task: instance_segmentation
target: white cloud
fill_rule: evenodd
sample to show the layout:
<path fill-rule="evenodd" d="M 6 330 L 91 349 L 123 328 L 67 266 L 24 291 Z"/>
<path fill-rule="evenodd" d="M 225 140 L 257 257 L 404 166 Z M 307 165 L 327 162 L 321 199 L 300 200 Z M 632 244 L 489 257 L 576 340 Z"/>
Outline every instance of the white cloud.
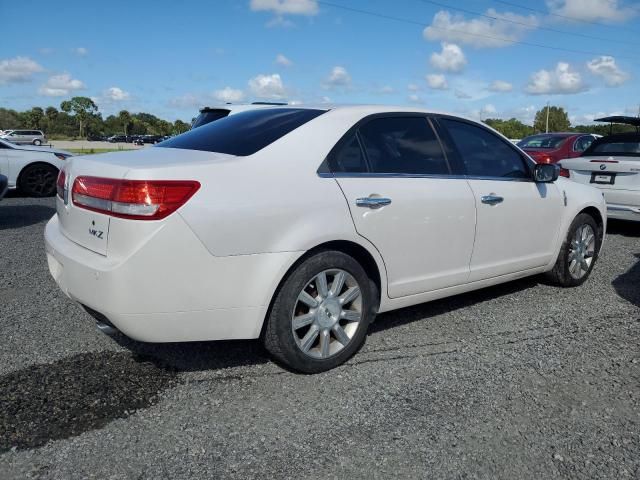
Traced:
<path fill-rule="evenodd" d="M 624 7 L 619 4 L 618 0 L 547 0 L 547 5 L 551 13 L 586 21 L 594 21 L 601 20 L 613 22 L 621 22 L 627 20 L 639 12 L 631 7 Z"/>
<path fill-rule="evenodd" d="M 86 89 L 85 84 L 80 80 L 72 78 L 70 74 L 66 73 L 62 74 L 54 75 L 49 78 L 46 83 L 39 88 L 38 93 L 45 96 L 64 96 L 68 95 L 74 91 Z"/>
<path fill-rule="evenodd" d="M 332 99 L 331 98 L 327 96 L 323 96 L 320 101 L 320 103 L 324 104 L 328 104 L 332 103 Z"/>
<path fill-rule="evenodd" d="M 25 82 L 30 81 L 33 75 L 44 70 L 38 63 L 27 57 L 16 56 L 17 57 L 0 61 L 0 84 Z"/>
<path fill-rule="evenodd" d="M 130 93 L 125 91 L 118 87 L 111 87 L 103 92 L 103 97 L 108 100 L 115 101 L 124 101 L 130 99 Z"/>
<path fill-rule="evenodd" d="M 412 84 L 408 84 L 407 89 L 412 92 L 416 92 L 420 90 L 420 86 L 416 84 L 410 83 Z"/>
<path fill-rule="evenodd" d="M 628 73 L 621 70 L 617 65 L 614 57 L 608 56 L 600 56 L 588 62 L 587 65 L 588 69 L 594 74 L 603 78 L 607 86 L 613 87 L 621 85 L 631 78 Z"/>
<path fill-rule="evenodd" d="M 513 90 L 513 87 L 511 83 L 505 81 L 499 80 L 495 80 L 490 84 L 489 89 L 490 91 L 495 92 L 509 92 Z"/>
<path fill-rule="evenodd" d="M 287 67 L 292 66 L 293 62 L 288 58 L 284 55 L 280 53 L 276 57 L 275 63 L 282 66 Z"/>
<path fill-rule="evenodd" d="M 183 109 L 187 109 L 202 108 L 205 103 L 202 98 L 202 97 L 189 93 L 170 99 L 168 103 L 171 108 Z"/>
<path fill-rule="evenodd" d="M 455 89 L 454 92 L 455 97 L 459 99 L 469 99 L 473 98 L 472 95 L 469 94 L 461 90 L 457 89 Z"/>
<path fill-rule="evenodd" d="M 503 47 L 513 44 L 502 39 L 517 41 L 523 38 L 525 34 L 538 26 L 539 21 L 535 15 L 524 16 L 509 12 L 499 13 L 493 9 L 487 9 L 486 15 L 497 19 L 482 18 L 477 18 L 466 20 L 463 15 L 455 14 L 442 10 L 436 13 L 430 26 L 426 27 L 423 32 L 424 38 L 428 40 L 441 40 L 466 44 L 476 48 Z M 510 21 L 497 20 L 502 19 Z"/>
<path fill-rule="evenodd" d="M 465 56 L 462 50 L 458 45 L 451 43 L 443 42 L 441 45 L 443 50 L 439 53 L 435 52 L 431 55 L 430 62 L 433 67 L 439 70 L 447 72 L 458 73 L 463 70 L 467 63 Z"/>
<path fill-rule="evenodd" d="M 580 73 L 572 69 L 568 63 L 564 62 L 558 62 L 554 70 L 539 70 L 532 75 L 524 91 L 533 95 L 573 94 L 581 92 L 587 89 L 582 80 Z"/>
<path fill-rule="evenodd" d="M 375 90 L 376 93 L 381 94 L 390 94 L 395 92 L 395 90 L 393 87 L 386 85 Z"/>
<path fill-rule="evenodd" d="M 424 102 L 422 98 L 419 95 L 415 94 L 410 94 L 408 97 L 409 102 L 417 104 L 423 104 Z"/>
<path fill-rule="evenodd" d="M 232 88 L 228 86 L 220 90 L 216 90 L 213 94 L 214 98 L 219 101 L 224 103 L 229 102 L 233 103 L 242 101 L 244 98 L 244 92 L 241 90 Z"/>
<path fill-rule="evenodd" d="M 324 88 L 342 87 L 346 87 L 350 85 L 351 81 L 351 77 L 348 72 L 344 67 L 340 66 L 334 66 L 330 74 L 326 79 L 324 83 Z"/>
<path fill-rule="evenodd" d="M 279 16 L 287 14 L 292 15 L 297 15 L 312 16 L 317 14 L 319 9 L 318 4 L 315 0 L 251 0 L 250 7 L 252 11 L 269 11 L 274 13 Z"/>
<path fill-rule="evenodd" d="M 480 110 L 481 116 L 492 115 L 497 113 L 497 111 L 496 107 L 492 104 L 487 104 Z"/>
<path fill-rule="evenodd" d="M 84 47 L 78 47 L 73 49 L 73 53 L 74 53 L 79 56 L 86 56 L 88 53 L 88 49 Z"/>
<path fill-rule="evenodd" d="M 427 74 L 425 77 L 427 83 L 430 88 L 440 90 L 444 90 L 448 89 L 448 84 L 445 76 L 441 74 Z"/>
<path fill-rule="evenodd" d="M 249 80 L 248 84 L 251 91 L 257 98 L 272 99 L 276 100 L 281 99 L 286 96 L 286 91 L 281 78 L 279 74 L 266 75 L 261 74 Z"/>

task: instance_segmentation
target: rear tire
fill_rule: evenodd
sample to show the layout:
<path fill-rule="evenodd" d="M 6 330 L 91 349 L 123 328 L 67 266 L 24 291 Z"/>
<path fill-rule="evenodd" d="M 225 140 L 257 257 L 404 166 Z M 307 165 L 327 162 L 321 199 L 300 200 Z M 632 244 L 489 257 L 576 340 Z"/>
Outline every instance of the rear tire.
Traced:
<path fill-rule="evenodd" d="M 56 191 L 56 183 L 58 171 L 55 167 L 47 164 L 35 164 L 27 167 L 21 172 L 18 186 L 23 193 L 31 197 L 48 197 L 54 195 Z"/>
<path fill-rule="evenodd" d="M 33 141 L 33 145 L 38 146 L 42 145 L 42 141 L 38 139 L 36 139 Z"/>
<path fill-rule="evenodd" d="M 598 226 L 592 216 L 582 212 L 573 221 L 564 240 L 554 268 L 546 274 L 547 279 L 557 285 L 564 287 L 573 287 L 581 285 L 587 280 L 596 262 L 602 239 Z"/>
<path fill-rule="evenodd" d="M 362 266 L 352 257 L 337 251 L 322 251 L 311 256 L 299 264 L 287 277 L 277 292 L 267 319 L 263 340 L 265 347 L 275 359 L 294 370 L 305 373 L 318 373 L 340 366 L 359 350 L 364 343 L 369 325 L 374 316 L 375 300 L 371 282 Z"/>

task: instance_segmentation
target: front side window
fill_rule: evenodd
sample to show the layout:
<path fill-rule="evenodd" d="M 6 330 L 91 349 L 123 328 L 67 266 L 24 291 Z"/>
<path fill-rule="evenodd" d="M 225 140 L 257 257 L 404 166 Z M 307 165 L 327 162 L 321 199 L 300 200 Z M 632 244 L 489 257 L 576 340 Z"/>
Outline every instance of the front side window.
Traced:
<path fill-rule="evenodd" d="M 359 132 L 371 171 L 377 173 L 421 174 L 444 175 L 451 173 L 439 141 L 429 123 L 425 117 L 384 117 L 371 120 L 359 128 Z"/>
<path fill-rule="evenodd" d="M 292 108 L 271 108 L 251 110 L 228 116 L 194 129 L 158 144 L 157 147 L 184 149 L 214 152 L 239 156 L 246 156 L 251 155 L 262 149 L 325 112 L 325 110 Z"/>
<path fill-rule="evenodd" d="M 471 176 L 509 178 L 530 178 L 530 173 L 521 155 L 510 145 L 497 135 L 484 128 L 465 122 L 445 118 L 438 121 L 445 128 L 453 143 L 467 174 Z"/>

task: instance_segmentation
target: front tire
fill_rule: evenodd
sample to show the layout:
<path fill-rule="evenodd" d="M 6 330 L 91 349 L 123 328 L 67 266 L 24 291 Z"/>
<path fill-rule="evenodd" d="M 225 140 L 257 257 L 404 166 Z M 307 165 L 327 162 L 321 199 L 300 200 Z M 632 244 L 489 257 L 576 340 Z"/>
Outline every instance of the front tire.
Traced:
<path fill-rule="evenodd" d="M 319 373 L 341 365 L 360 349 L 365 340 L 368 327 L 374 316 L 374 294 L 370 280 L 362 266 L 350 256 L 338 251 L 324 251 L 315 254 L 304 260 L 288 275 L 275 297 L 268 317 L 263 340 L 266 348 L 274 358 L 296 371 L 307 373 Z"/>
<path fill-rule="evenodd" d="M 38 139 L 36 139 L 33 141 L 33 145 L 37 146 L 41 146 L 42 145 L 42 141 Z"/>
<path fill-rule="evenodd" d="M 33 197 L 48 197 L 53 195 L 56 191 L 56 183 L 58 172 L 56 168 L 47 164 L 35 164 L 27 167 L 21 172 L 19 183 L 19 187 L 22 192 L 28 196 Z"/>
<path fill-rule="evenodd" d="M 596 262 L 602 238 L 597 225 L 593 217 L 585 213 L 581 213 L 572 222 L 562 246 L 554 268 L 546 276 L 551 282 L 563 287 L 574 287 L 583 284 L 589 276 Z"/>

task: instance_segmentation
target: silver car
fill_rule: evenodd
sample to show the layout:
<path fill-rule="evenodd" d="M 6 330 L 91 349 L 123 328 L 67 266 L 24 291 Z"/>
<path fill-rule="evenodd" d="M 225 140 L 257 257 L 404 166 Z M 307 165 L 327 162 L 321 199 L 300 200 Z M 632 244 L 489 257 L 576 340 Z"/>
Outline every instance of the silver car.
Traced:
<path fill-rule="evenodd" d="M 6 130 L 0 137 L 0 138 L 15 144 L 30 144 L 38 146 L 42 145 L 46 143 L 46 138 L 43 132 L 39 130 Z"/>

